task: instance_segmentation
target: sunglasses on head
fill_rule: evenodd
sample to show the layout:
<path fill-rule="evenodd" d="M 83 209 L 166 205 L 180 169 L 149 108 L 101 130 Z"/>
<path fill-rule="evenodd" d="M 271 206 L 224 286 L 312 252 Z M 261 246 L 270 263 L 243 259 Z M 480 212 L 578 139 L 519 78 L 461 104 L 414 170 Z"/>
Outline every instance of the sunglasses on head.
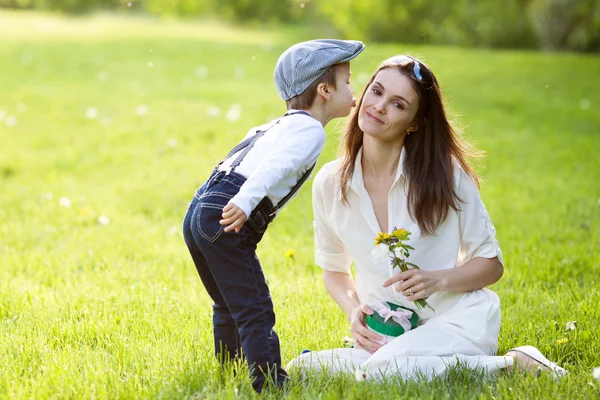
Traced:
<path fill-rule="evenodd" d="M 426 83 L 421 72 L 422 68 L 430 78 L 430 81 L 432 76 L 430 72 L 421 62 L 414 58 L 406 55 L 397 55 L 399 56 L 394 56 L 386 60 L 385 63 L 404 64 L 404 63 L 413 62 L 413 73 L 416 79 L 422 84 Z M 433 87 L 433 82 L 431 82 L 431 83 Z"/>

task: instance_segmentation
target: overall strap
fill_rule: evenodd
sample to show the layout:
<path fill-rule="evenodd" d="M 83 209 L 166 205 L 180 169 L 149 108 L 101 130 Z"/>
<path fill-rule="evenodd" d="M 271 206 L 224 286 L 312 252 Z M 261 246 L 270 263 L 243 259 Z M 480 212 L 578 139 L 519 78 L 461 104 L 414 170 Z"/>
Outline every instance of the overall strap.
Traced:
<path fill-rule="evenodd" d="M 279 201 L 275 208 L 275 211 L 270 215 L 273 215 L 280 209 L 289 201 L 305 182 L 309 178 L 311 173 L 317 164 L 315 163 L 307 170 L 296 184 L 291 190 L 283 199 Z"/>
<path fill-rule="evenodd" d="M 259 131 L 254 135 L 245 139 L 233 148 L 225 158 L 219 163 L 215 169 L 217 170 L 222 163 L 238 152 L 241 152 L 238 156 L 228 168 L 226 173 L 228 174 L 234 171 L 235 169 L 242 161 L 247 154 L 253 147 L 257 140 L 265 134 L 268 130 L 272 128 L 280 122 L 282 118 L 288 116 L 298 114 L 303 114 L 309 116 L 311 115 L 307 112 L 303 111 L 298 111 L 294 112 L 290 112 L 286 113 L 275 123 L 266 129 Z"/>
<path fill-rule="evenodd" d="M 259 131 L 254 135 L 241 143 L 236 147 L 240 146 L 241 151 L 237 158 L 232 162 L 228 169 L 228 174 L 235 170 L 235 169 L 241 162 L 247 154 L 253 147 L 258 139 L 264 135 L 268 129 L 263 131 Z M 245 144 L 248 139 L 252 139 Z M 242 146 L 239 145 L 244 145 Z"/>

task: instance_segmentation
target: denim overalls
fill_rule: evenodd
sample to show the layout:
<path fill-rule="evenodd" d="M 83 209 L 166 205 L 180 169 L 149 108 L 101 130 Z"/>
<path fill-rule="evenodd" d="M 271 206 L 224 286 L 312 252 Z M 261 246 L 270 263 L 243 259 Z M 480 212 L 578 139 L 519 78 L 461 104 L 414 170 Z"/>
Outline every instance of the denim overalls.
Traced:
<path fill-rule="evenodd" d="M 280 346 L 278 336 L 274 330 L 275 318 L 271 297 L 256 251 L 257 245 L 276 213 L 295 193 L 308 178 L 314 165 L 305 173 L 290 193 L 275 206 L 268 197 L 263 198 L 252 212 L 240 232 L 224 232 L 224 227 L 218 223 L 222 218 L 222 210 L 232 197 L 238 193 L 246 178 L 234 171 L 254 144 L 267 130 L 259 132 L 237 145 L 229 154 L 226 159 L 239 152 L 238 156 L 226 171 L 219 171 L 220 162 L 206 183 L 196 191 L 183 222 L 184 238 L 204 286 L 213 301 L 213 326 L 215 354 L 221 362 L 238 357 L 241 348 L 254 377 L 253 387 L 258 393 L 262 390 L 268 371 L 274 382 L 281 386 L 287 375 L 281 366 Z M 303 111 L 286 113 L 283 117 L 299 113 L 311 115 Z"/>

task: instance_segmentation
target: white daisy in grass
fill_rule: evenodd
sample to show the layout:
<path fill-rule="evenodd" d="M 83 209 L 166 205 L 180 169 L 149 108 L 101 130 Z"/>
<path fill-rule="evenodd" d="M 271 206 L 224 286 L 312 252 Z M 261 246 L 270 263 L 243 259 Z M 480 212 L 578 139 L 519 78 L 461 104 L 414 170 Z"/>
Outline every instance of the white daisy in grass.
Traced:
<path fill-rule="evenodd" d="M 100 124 L 105 127 L 109 126 L 111 123 L 111 119 L 109 117 L 105 116 L 103 116 L 100 120 Z"/>
<path fill-rule="evenodd" d="M 60 197 L 59 201 L 59 205 L 62 207 L 66 208 L 70 208 L 72 204 L 71 200 L 67 197 L 63 196 L 64 197 Z"/>
<path fill-rule="evenodd" d="M 98 116 L 98 110 L 94 107 L 89 107 L 86 111 L 86 117 L 90 119 L 96 119 Z"/>
<path fill-rule="evenodd" d="M 208 75 L 208 71 L 207 67 L 204 66 L 200 66 L 195 69 L 195 74 L 197 78 L 201 79 L 205 79 Z"/>
<path fill-rule="evenodd" d="M 235 78 L 240 80 L 245 78 L 246 74 L 245 68 L 243 67 L 237 67 L 234 72 L 234 76 Z"/>
<path fill-rule="evenodd" d="M 169 138 L 167 141 L 167 146 L 171 148 L 173 148 L 177 146 L 177 142 L 176 139 L 172 138 Z"/>
<path fill-rule="evenodd" d="M 594 368 L 593 372 L 592 376 L 593 374 L 594 379 L 599 380 L 600 380 L 600 367 L 596 367 L 598 368 Z"/>
<path fill-rule="evenodd" d="M 7 116 L 5 122 L 6 126 L 11 127 L 13 127 L 17 125 L 17 118 L 14 116 Z"/>
<path fill-rule="evenodd" d="M 109 79 L 109 75 L 107 71 L 102 71 L 98 73 L 97 78 L 100 82 L 107 82 Z"/>
<path fill-rule="evenodd" d="M 31 64 L 33 62 L 34 56 L 29 53 L 23 53 L 21 56 L 21 60 L 22 64 L 27 65 Z"/>
<path fill-rule="evenodd" d="M 142 104 L 136 107 L 136 114 L 139 116 L 145 116 L 148 112 L 148 108 L 146 105 Z"/>
<path fill-rule="evenodd" d="M 241 116 L 241 106 L 237 104 L 233 104 L 226 114 L 226 119 L 231 122 L 234 122 L 239 120 Z"/>
<path fill-rule="evenodd" d="M 274 43 L 273 42 L 269 40 L 266 40 L 262 42 L 261 47 L 262 51 L 267 52 L 268 52 L 272 51 L 274 47 Z"/>
<path fill-rule="evenodd" d="M 591 103 L 587 98 L 586 100 L 585 98 L 581 100 L 579 105 L 580 105 L 581 110 L 586 110 L 590 108 Z"/>
<path fill-rule="evenodd" d="M 184 87 L 188 87 L 188 86 L 192 85 L 192 78 L 186 76 L 181 78 L 181 86 Z"/>
<path fill-rule="evenodd" d="M 110 218 L 106 216 L 102 215 L 98 217 L 98 222 L 102 225 L 108 225 L 110 222 Z"/>
<path fill-rule="evenodd" d="M 221 110 L 219 107 L 212 105 L 207 108 L 207 113 L 210 117 L 215 118 L 217 118 L 221 116 Z"/>

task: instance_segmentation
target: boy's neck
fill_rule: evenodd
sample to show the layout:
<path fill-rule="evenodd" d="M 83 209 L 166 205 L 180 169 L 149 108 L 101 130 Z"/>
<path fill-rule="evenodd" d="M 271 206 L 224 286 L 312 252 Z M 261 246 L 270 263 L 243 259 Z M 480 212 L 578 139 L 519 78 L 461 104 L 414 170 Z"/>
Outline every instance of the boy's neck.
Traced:
<path fill-rule="evenodd" d="M 303 111 L 308 112 L 311 116 L 312 117 L 317 120 L 321 123 L 324 128 L 331 119 L 327 114 L 326 110 L 322 107 L 318 107 L 314 105 L 313 106 L 307 109 L 298 109 L 298 111 Z"/>

